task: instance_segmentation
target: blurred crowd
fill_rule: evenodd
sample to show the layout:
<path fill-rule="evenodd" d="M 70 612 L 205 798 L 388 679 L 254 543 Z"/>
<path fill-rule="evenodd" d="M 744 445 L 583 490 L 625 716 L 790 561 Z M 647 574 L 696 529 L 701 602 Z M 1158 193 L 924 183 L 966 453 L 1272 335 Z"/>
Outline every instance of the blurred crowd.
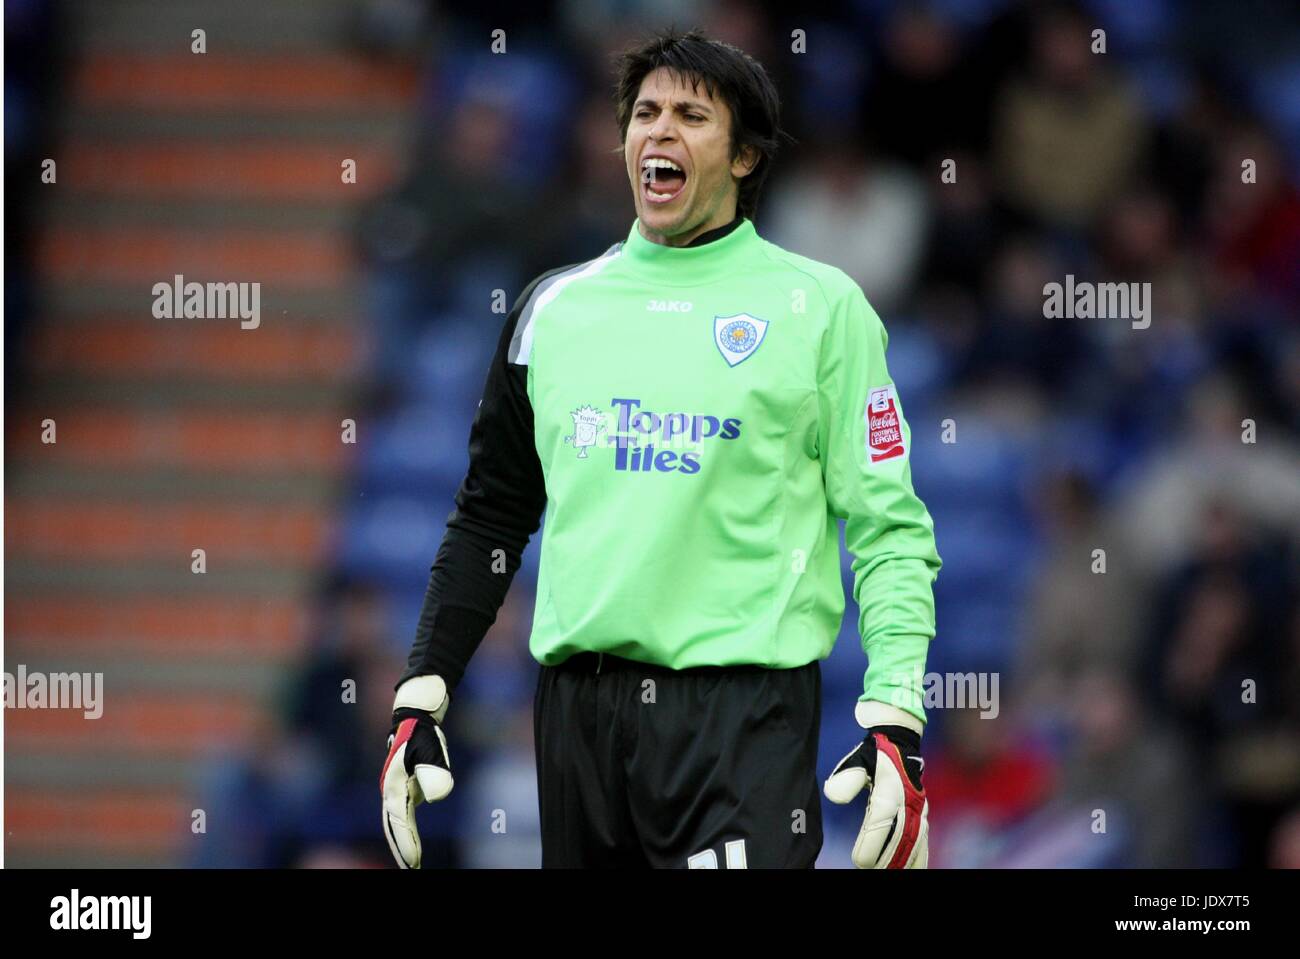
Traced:
<path fill-rule="evenodd" d="M 417 58 L 425 66 L 406 173 L 356 224 L 375 346 L 365 444 L 345 508 L 345 534 L 322 579 L 311 653 L 292 678 L 262 752 L 214 769 L 206 789 L 248 823 L 242 846 L 205 851 L 207 865 L 384 865 L 377 787 L 393 683 L 405 659 L 432 560 L 465 467 L 468 429 L 504 316 L 490 311 L 494 289 L 510 302 L 539 271 L 592 258 L 626 235 L 635 214 L 613 116 L 611 54 L 672 20 L 741 46 L 774 74 L 794 144 L 779 158 L 755 219 L 761 236 L 839 267 L 858 281 L 890 330 L 889 363 L 914 434 L 913 482 L 932 513 L 944 566 L 936 586 L 938 632 L 927 668 L 941 674 L 992 673 L 1000 679 L 996 717 L 944 703 L 930 710 L 926 741 L 932 866 L 1300 866 L 1300 42 L 1300 9 L 1289 3 L 1104 0 L 1075 4 L 972 0 L 777 4 L 586 0 L 532 5 L 526 21 L 494 4 L 372 2 L 358 4 L 356 40 L 366 56 Z M 538 865 L 531 733 L 536 666 L 526 652 L 538 555 L 535 538 L 498 620 L 471 666 L 447 717 L 456 791 L 420 814 L 428 865 Z M 862 736 L 852 717 L 864 666 L 851 594 L 842 632 L 824 668 L 821 776 Z M 1119 319 L 1045 319 L 1044 285 L 1077 280 L 1151 283 L 1150 327 Z M 826 845 L 819 865 L 844 867 L 862 811 L 826 806 Z M 361 710 L 339 705 L 338 688 L 355 678 Z M 490 30 L 506 28 L 507 54 L 489 51 Z M 791 32 L 802 30 L 807 52 L 791 52 Z"/>
<path fill-rule="evenodd" d="M 34 243 L 14 241 L 32 236 L 38 193 L 26 188 L 30 170 L 39 168 L 42 157 L 41 147 L 50 141 L 53 112 L 50 107 L 67 64 L 61 10 L 47 0 L 6 0 L 4 10 L 5 47 L 4 128 L 5 172 L 4 209 L 6 223 L 5 264 L 4 340 L 5 402 L 11 407 L 21 392 L 27 370 L 20 361 L 24 351 L 33 307 Z"/>

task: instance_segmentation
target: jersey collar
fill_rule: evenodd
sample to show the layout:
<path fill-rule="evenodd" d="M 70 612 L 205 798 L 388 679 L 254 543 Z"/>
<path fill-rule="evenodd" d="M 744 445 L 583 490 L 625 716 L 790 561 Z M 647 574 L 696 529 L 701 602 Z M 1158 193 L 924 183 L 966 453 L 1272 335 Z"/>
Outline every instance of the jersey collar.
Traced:
<path fill-rule="evenodd" d="M 647 240 L 639 231 L 639 218 L 635 219 L 623 247 L 623 258 L 630 269 L 647 278 L 668 285 L 683 286 L 698 285 L 734 274 L 739 262 L 752 253 L 759 238 L 751 220 L 738 216 L 731 223 L 702 234 L 687 247 L 670 247 Z"/>
<path fill-rule="evenodd" d="M 700 246 L 719 239 L 727 235 L 740 225 L 744 219 L 741 215 L 737 214 L 730 223 L 710 230 L 700 234 L 689 243 L 687 247 Z"/>

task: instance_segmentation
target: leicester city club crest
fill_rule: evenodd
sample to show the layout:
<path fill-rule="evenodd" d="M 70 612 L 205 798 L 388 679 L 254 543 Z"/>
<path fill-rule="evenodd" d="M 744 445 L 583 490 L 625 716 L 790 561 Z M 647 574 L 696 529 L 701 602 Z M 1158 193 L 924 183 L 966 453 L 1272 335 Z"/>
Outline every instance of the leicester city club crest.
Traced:
<path fill-rule="evenodd" d="M 714 316 L 714 330 L 715 342 L 720 352 L 729 365 L 733 367 L 753 354 L 764 338 L 768 322 L 748 314 L 743 313 L 730 316 Z"/>

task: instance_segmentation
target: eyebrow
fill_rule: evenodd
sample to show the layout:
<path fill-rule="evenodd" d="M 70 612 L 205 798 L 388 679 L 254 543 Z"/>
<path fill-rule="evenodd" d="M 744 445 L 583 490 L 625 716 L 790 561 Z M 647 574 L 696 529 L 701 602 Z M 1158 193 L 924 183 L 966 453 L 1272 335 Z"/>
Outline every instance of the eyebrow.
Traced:
<path fill-rule="evenodd" d="M 689 111 L 698 111 L 712 114 L 713 110 L 705 104 L 697 101 L 689 100 L 682 100 L 676 102 L 675 106 L 680 110 Z M 640 98 L 633 106 L 634 110 L 642 106 L 649 106 L 657 109 L 660 107 L 660 103 L 652 98 Z"/>

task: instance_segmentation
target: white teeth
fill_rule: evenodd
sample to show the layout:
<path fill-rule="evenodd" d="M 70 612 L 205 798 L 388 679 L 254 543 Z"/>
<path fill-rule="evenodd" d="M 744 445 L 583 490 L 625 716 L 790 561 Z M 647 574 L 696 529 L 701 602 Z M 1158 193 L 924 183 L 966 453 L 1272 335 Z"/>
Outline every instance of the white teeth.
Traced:
<path fill-rule="evenodd" d="M 642 161 L 642 182 L 650 198 L 659 201 L 666 201 L 671 199 L 680 192 L 680 188 L 672 193 L 663 193 L 654 189 L 657 179 L 656 170 L 672 170 L 682 173 L 684 178 L 685 174 L 681 167 L 672 161 L 662 157 L 649 157 Z"/>

